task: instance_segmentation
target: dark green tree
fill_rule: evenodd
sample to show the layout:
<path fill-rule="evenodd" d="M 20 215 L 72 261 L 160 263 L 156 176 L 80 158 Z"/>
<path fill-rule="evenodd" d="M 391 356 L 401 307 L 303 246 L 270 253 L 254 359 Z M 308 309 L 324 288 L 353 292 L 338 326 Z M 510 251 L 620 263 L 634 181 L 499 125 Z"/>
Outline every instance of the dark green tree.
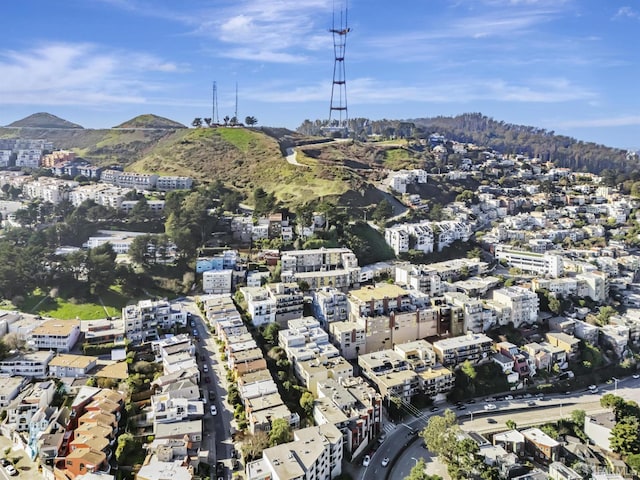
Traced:
<path fill-rule="evenodd" d="M 275 418 L 271 423 L 271 429 L 269 435 L 269 442 L 270 446 L 274 446 L 289 442 L 292 436 L 291 428 L 287 419 L 281 418 Z"/>

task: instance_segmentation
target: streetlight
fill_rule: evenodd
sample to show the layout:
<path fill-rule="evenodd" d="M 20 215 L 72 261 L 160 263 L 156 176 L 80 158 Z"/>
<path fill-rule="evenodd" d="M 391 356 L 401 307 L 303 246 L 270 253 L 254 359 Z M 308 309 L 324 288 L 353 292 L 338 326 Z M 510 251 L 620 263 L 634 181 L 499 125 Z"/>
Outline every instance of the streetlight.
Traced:
<path fill-rule="evenodd" d="M 614 393 L 617 393 L 617 386 L 619 381 L 620 380 L 615 377 L 612 377 L 612 379 L 614 382 Z"/>

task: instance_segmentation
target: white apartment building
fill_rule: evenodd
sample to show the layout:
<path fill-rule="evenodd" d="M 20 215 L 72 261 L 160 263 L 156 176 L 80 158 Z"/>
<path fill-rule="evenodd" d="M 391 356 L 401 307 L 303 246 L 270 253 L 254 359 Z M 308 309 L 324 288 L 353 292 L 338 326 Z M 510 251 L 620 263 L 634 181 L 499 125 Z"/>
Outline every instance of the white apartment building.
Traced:
<path fill-rule="evenodd" d="M 311 289 L 320 288 L 330 286 L 338 288 L 347 288 L 359 282 L 360 270 L 356 256 L 350 249 L 342 248 L 319 248 L 321 249 L 287 251 L 282 253 L 281 260 L 282 272 L 281 276 L 283 282 L 297 282 L 304 281 L 308 283 Z"/>
<path fill-rule="evenodd" d="M 159 176 L 156 174 L 136 173 L 132 172 L 125 172 L 117 170 L 104 170 L 101 175 L 101 182 L 113 184 L 118 187 L 140 190 L 153 190 L 156 186 Z"/>
<path fill-rule="evenodd" d="M 330 287 L 326 287 L 312 292 L 313 298 L 313 310 L 315 315 L 325 327 L 332 322 L 340 321 L 344 321 L 348 319 L 349 311 L 347 294 L 335 288 Z"/>
<path fill-rule="evenodd" d="M 187 312 L 182 310 L 178 305 L 173 305 L 164 300 L 160 301 L 142 300 L 138 304 L 126 306 L 122 310 L 122 317 L 125 323 L 125 335 L 132 343 L 140 343 L 152 340 L 158 339 L 158 328 L 168 329 L 175 325 L 187 326 Z"/>
<path fill-rule="evenodd" d="M 533 273 L 545 276 L 558 277 L 562 275 L 563 271 L 563 267 L 562 256 L 546 253 L 543 254 L 514 249 L 508 245 L 498 244 L 495 247 L 495 258 L 499 260 L 503 260 L 511 267 L 518 268 L 525 272 Z"/>
<path fill-rule="evenodd" d="M 249 463 L 246 467 L 247 480 L 265 480 L 269 479 L 288 480 L 331 480 L 341 474 L 343 454 L 343 434 L 332 424 L 324 424 L 294 431 L 294 441 L 269 448 L 264 450 L 262 459 Z"/>
<path fill-rule="evenodd" d="M 395 225 L 385 229 L 385 240 L 389 246 L 393 249 L 396 254 L 408 251 L 412 249 L 421 251 L 425 253 L 432 253 L 435 247 L 439 251 L 448 246 L 453 242 L 457 240 L 467 241 L 472 233 L 472 223 L 455 220 L 447 221 L 435 222 L 425 221 L 418 223 Z"/>
<path fill-rule="evenodd" d="M 131 244 L 136 237 L 140 236 L 149 235 L 144 232 L 130 232 L 120 231 L 98 230 L 99 235 L 90 237 L 89 238 L 85 246 L 90 249 L 98 247 L 107 243 L 111 244 L 116 254 L 127 254 Z"/>
<path fill-rule="evenodd" d="M 185 190 L 190 190 L 193 185 L 193 181 L 190 177 L 176 176 L 161 176 L 157 178 L 156 189 L 160 191 Z"/>
<path fill-rule="evenodd" d="M 10 166 L 10 163 L 12 152 L 11 150 L 6 150 L 2 149 L 4 150 L 0 150 L 0 167 L 6 167 Z"/>
<path fill-rule="evenodd" d="M 445 366 L 456 366 L 467 360 L 475 364 L 482 362 L 489 359 L 492 352 L 493 340 L 489 337 L 483 334 L 468 334 L 456 337 L 440 340 L 433 343 L 433 349 L 440 363 Z"/>
<path fill-rule="evenodd" d="M 208 294 L 218 294 L 231 293 L 233 270 L 211 270 L 203 273 L 203 291 Z"/>
<path fill-rule="evenodd" d="M 74 347 L 80 336 L 80 320 L 62 320 L 52 319 L 43 322 L 32 331 L 30 337 L 27 342 L 39 350 L 47 350 L 61 352 L 68 352 Z"/>
<path fill-rule="evenodd" d="M 242 287 L 240 290 L 246 300 L 248 312 L 254 326 L 258 326 L 275 322 L 276 314 L 276 304 L 275 299 L 270 297 L 269 293 L 265 287 Z"/>
<path fill-rule="evenodd" d="M 6 374 L 11 376 L 15 376 L 43 378 L 47 376 L 48 370 L 48 364 L 54 355 L 53 351 L 42 351 L 32 352 L 23 354 L 19 353 L 6 358 L 0 361 L 0 374 Z"/>
<path fill-rule="evenodd" d="M 38 168 L 40 165 L 43 151 L 39 149 L 20 149 L 17 151 L 16 164 L 17 167 Z"/>
<path fill-rule="evenodd" d="M 581 292 L 582 296 L 589 296 L 594 302 L 606 302 L 609 297 L 609 281 L 607 276 L 605 273 L 598 271 L 593 271 L 589 272 L 586 272 L 576 275 L 576 279 L 584 284 L 584 290 Z"/>
<path fill-rule="evenodd" d="M 23 185 L 23 194 L 27 197 L 33 199 L 40 199 L 46 202 L 49 202 L 55 205 L 60 203 L 61 201 L 69 199 L 70 192 L 79 185 L 77 182 L 71 181 L 67 181 L 51 178 L 41 178 L 41 179 L 28 182 Z"/>
<path fill-rule="evenodd" d="M 539 299 L 536 293 L 524 288 L 516 286 L 512 286 L 493 291 L 493 301 L 509 308 L 511 313 L 510 320 L 517 329 L 523 325 L 532 325 L 537 323 L 538 319 L 539 303 Z"/>

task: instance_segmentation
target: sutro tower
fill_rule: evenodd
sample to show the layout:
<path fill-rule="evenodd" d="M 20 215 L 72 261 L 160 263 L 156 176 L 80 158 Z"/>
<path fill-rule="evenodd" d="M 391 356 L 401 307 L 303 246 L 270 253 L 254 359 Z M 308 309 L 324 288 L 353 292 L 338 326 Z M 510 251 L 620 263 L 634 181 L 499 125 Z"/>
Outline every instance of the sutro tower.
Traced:
<path fill-rule="evenodd" d="M 333 80 L 331 94 L 329 121 L 329 128 L 347 129 L 348 125 L 348 114 L 346 88 L 345 59 L 346 39 L 350 29 L 347 24 L 347 19 L 348 9 L 346 0 L 345 0 L 344 9 L 341 9 L 339 15 L 339 22 L 336 26 L 336 19 L 335 2 L 334 5 L 331 32 L 333 36 L 334 56 Z"/>

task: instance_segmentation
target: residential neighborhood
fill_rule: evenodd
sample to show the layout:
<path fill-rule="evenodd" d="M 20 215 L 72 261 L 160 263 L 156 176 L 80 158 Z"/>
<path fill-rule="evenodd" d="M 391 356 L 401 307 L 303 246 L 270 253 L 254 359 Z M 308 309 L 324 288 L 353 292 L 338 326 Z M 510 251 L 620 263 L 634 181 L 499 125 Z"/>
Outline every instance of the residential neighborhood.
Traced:
<path fill-rule="evenodd" d="M 306 216 L 284 209 L 262 213 L 245 209 L 202 208 L 193 225 L 213 228 L 206 239 L 198 228 L 186 229 L 171 224 L 183 207 L 172 194 L 187 195 L 197 187 L 191 178 L 96 168 L 43 140 L 0 140 L 0 158 L 49 171 L 48 177 L 7 170 L 0 173 L 1 190 L 22 206 L 3 216 L 4 234 L 51 224 L 56 207 L 93 208 L 93 214 L 130 227 L 154 223 L 170 209 L 167 231 L 92 229 L 80 245 L 57 245 L 57 253 L 46 262 L 52 277 L 90 285 L 105 315 L 61 319 L 11 307 L 0 311 L 0 333 L 4 347 L 0 360 L 0 432 L 11 444 L 4 456 L 20 477 L 65 480 L 240 478 L 252 480 L 404 478 L 414 462 L 440 478 L 571 479 L 631 479 L 640 466 L 638 430 L 623 437 L 620 426 L 637 426 L 637 403 L 640 399 L 640 281 L 640 200 L 597 175 L 556 167 L 552 162 L 521 155 L 506 155 L 455 142 L 455 151 L 464 156 L 458 166 L 434 173 L 423 169 L 386 171 L 382 183 L 403 209 L 400 214 L 361 222 L 391 254 L 386 258 L 363 265 L 355 249 L 323 243 L 340 223 L 357 223 L 330 210 L 313 210 Z M 442 205 L 437 219 L 424 217 L 431 210 L 414 188 L 435 182 L 461 186 L 455 201 Z M 160 272 L 183 262 L 182 293 L 158 295 L 137 269 Z M 127 303 L 114 313 L 101 299 L 115 282 L 109 271 L 125 276 L 117 283 Z M 33 287 L 45 292 L 39 303 L 58 296 L 43 280 Z M 482 181 L 475 192 L 464 188 L 466 180 Z M 439 447 L 461 450 L 455 458 Z M 202 240 L 191 246 L 185 232 Z"/>

